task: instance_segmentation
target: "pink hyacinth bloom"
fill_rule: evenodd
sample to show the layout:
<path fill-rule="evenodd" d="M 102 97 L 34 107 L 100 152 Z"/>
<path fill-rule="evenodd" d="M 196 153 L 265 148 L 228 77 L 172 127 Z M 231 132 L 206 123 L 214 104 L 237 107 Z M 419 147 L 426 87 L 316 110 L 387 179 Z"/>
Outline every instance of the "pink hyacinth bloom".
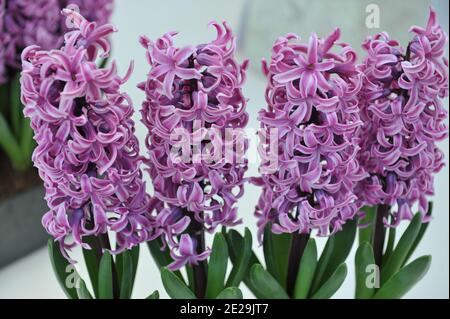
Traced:
<path fill-rule="evenodd" d="M 362 202 L 367 205 L 377 205 L 382 204 L 394 206 L 393 225 L 398 225 L 403 219 L 411 219 L 413 215 L 413 205 L 418 203 L 418 210 L 427 222 L 428 201 L 426 197 L 433 195 L 433 175 L 443 167 L 443 152 L 436 147 L 436 142 L 445 139 L 448 135 L 448 129 L 444 123 L 447 115 L 441 100 L 448 95 L 448 61 L 444 58 L 447 36 L 438 24 L 435 11 L 431 8 L 426 28 L 414 27 L 410 30 L 414 36 L 404 51 L 395 40 L 390 39 L 388 33 L 381 33 L 367 39 L 362 46 L 368 52 L 360 69 L 366 75 L 361 93 L 361 117 L 364 122 L 361 138 L 359 159 L 361 164 L 370 175 L 359 183 L 357 190 Z"/>
<path fill-rule="evenodd" d="M 66 18 L 60 16 L 60 11 L 70 4 L 77 6 L 81 14 L 86 16 L 89 21 L 94 21 L 101 25 L 107 23 L 111 15 L 113 0 L 0 0 L 0 1 L 0 84 L 6 82 L 6 76 L 2 69 L 8 68 L 13 71 L 19 71 L 21 66 L 20 57 L 22 50 L 26 47 L 32 45 L 37 45 L 46 50 L 60 47 L 62 45 L 64 33 L 69 29 L 66 22 Z"/>
<path fill-rule="evenodd" d="M 141 162 L 138 141 L 134 133 L 133 106 L 127 94 L 120 92 L 120 86 L 125 82 L 131 71 L 124 78 L 118 77 L 114 62 L 110 68 L 98 68 L 98 47 L 109 48 L 107 38 L 114 30 L 112 25 L 98 25 L 94 22 L 89 22 L 75 12 L 65 9 L 62 14 L 73 20 L 76 29 L 65 34 L 65 44 L 61 49 L 46 51 L 37 46 L 31 46 L 25 49 L 22 56 L 23 70 L 21 74 L 22 101 L 25 106 L 24 114 L 30 118 L 37 146 L 33 154 L 33 160 L 45 185 L 47 202 L 50 209 L 41 220 L 48 233 L 59 242 L 64 253 L 77 245 L 90 249 L 83 241 L 83 236 L 99 236 L 110 231 L 116 235 L 116 249 L 112 252 L 117 253 L 155 237 L 154 219 L 150 214 L 150 204 L 139 166 Z"/>
<path fill-rule="evenodd" d="M 242 129 L 247 125 L 246 101 L 242 93 L 242 88 L 248 63 L 239 64 L 235 57 L 235 40 L 228 25 L 212 23 L 217 32 L 217 38 L 211 42 L 197 46 L 175 47 L 173 43 L 174 32 L 166 34 L 155 41 L 142 36 L 141 43 L 147 51 L 147 59 L 151 67 L 147 80 L 138 86 L 147 94 L 142 110 L 143 122 L 148 128 L 147 146 L 149 157 L 149 173 L 154 185 L 155 195 L 162 203 L 157 218 L 164 221 L 161 227 L 164 244 L 170 246 L 174 260 L 169 269 L 177 269 L 186 264 L 195 264 L 207 257 L 208 251 L 200 247 L 197 239 L 186 233 L 191 230 L 212 232 L 219 226 L 235 226 L 238 222 L 236 203 L 243 193 L 244 174 L 247 169 L 247 160 L 227 162 L 223 157 L 209 161 L 191 151 L 191 142 L 198 138 L 202 142 L 206 137 L 209 129 L 213 129 L 221 138 L 210 136 L 212 144 L 218 145 L 222 149 L 222 140 L 225 136 L 226 129 Z M 172 133 L 182 129 L 186 134 L 183 146 L 188 148 L 190 155 L 187 160 L 180 160 L 171 156 L 171 150 L 181 141 L 173 139 Z M 201 155 L 208 148 L 200 143 Z M 238 143 L 234 138 L 229 143 L 236 148 Z M 244 152 L 247 146 L 245 141 Z"/>
<path fill-rule="evenodd" d="M 274 44 L 270 63 L 263 62 L 263 71 L 269 81 L 266 90 L 267 109 L 260 110 L 259 117 L 261 124 L 262 145 L 260 152 L 262 159 L 260 170 L 262 176 L 253 181 L 263 189 L 256 210 L 260 241 L 266 224 L 271 224 L 272 231 L 276 233 L 308 233 L 316 229 L 319 235 L 327 235 L 340 230 L 343 224 L 354 216 L 358 209 L 354 187 L 357 181 L 364 177 L 364 173 L 360 168 L 356 158 L 359 148 L 357 134 L 361 123 L 358 113 L 358 102 L 357 95 L 361 86 L 362 78 L 355 66 L 356 54 L 348 45 L 336 44 L 341 32 L 337 28 L 328 38 L 320 39 L 312 33 L 308 46 L 298 41 L 298 36 L 291 34 L 279 38 Z M 275 154 L 267 154 L 271 142 L 269 138 L 272 130 L 277 130 L 278 149 L 274 149 Z M 277 167 L 269 167 L 269 163 L 276 159 Z M 341 47 L 340 51 L 330 50 L 336 46 Z"/>

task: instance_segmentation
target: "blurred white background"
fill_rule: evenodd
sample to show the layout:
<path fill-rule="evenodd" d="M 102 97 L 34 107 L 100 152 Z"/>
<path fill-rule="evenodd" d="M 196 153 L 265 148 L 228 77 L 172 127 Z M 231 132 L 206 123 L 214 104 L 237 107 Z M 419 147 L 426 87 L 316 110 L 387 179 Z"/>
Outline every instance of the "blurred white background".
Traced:
<path fill-rule="evenodd" d="M 264 106 L 264 80 L 260 72 L 260 61 L 262 57 L 269 57 L 271 45 L 277 36 L 293 31 L 304 38 L 313 30 L 323 37 L 336 26 L 342 27 L 342 38 L 360 52 L 360 43 L 368 35 L 385 30 L 402 43 L 406 43 L 410 36 L 407 31 L 411 25 L 425 25 L 430 4 L 437 8 L 439 20 L 448 33 L 448 0 L 426 1 L 422 0 L 408 1 L 367 0 L 319 1 L 297 0 L 260 1 L 232 0 L 222 1 L 216 0 L 117 0 L 112 21 L 120 31 L 113 36 L 113 58 L 117 60 L 120 72 L 124 74 L 131 58 L 135 61 L 134 73 L 123 89 L 132 96 L 135 106 L 138 137 L 142 143 L 147 132 L 140 122 L 139 108 L 144 97 L 143 93 L 136 88 L 136 84 L 145 79 L 148 68 L 144 56 L 144 50 L 138 43 L 139 36 L 144 34 L 153 39 L 168 31 L 178 30 L 177 45 L 197 44 L 211 40 L 214 36 L 214 30 L 207 28 L 207 23 L 214 19 L 219 21 L 227 20 L 239 37 L 240 59 L 250 57 L 252 66 L 244 92 L 249 99 L 250 127 L 257 128 L 256 116 L 259 109 Z M 433 199 L 435 205 L 434 218 L 423 241 L 415 255 L 431 254 L 433 258 L 432 267 L 426 277 L 405 297 L 414 298 L 449 298 L 449 173 L 447 165 L 438 175 L 435 180 L 436 194 Z M 65 298 L 53 275 L 46 249 L 42 249 L 0 270 L 0 298 Z M 146 248 L 142 244 L 140 264 L 138 270 L 134 298 L 144 298 L 155 289 L 159 290 L 162 297 L 167 297 L 160 280 L 159 273 Z M 239 203 L 239 213 L 244 220 L 244 225 L 249 227 L 253 232 L 256 228 L 253 213 L 254 205 L 259 195 L 259 189 L 248 184 L 245 196 Z M 365 24 L 366 6 L 371 3 L 380 5 L 380 29 L 368 29 Z M 353 273 L 353 251 L 348 260 L 349 277 L 334 298 L 352 298 L 354 286 Z M 446 164 L 450 155 L 448 140 L 439 145 L 445 152 Z M 257 176 L 257 164 L 252 163 L 247 176 Z M 81 274 L 86 277 L 85 269 L 79 265 Z M 254 249 L 261 253 L 258 244 L 254 242 Z M 78 250 L 75 254 L 81 261 L 81 254 Z M 323 246 L 324 240 L 320 238 L 319 243 Z M 445 103 L 448 110 L 448 98 Z"/>

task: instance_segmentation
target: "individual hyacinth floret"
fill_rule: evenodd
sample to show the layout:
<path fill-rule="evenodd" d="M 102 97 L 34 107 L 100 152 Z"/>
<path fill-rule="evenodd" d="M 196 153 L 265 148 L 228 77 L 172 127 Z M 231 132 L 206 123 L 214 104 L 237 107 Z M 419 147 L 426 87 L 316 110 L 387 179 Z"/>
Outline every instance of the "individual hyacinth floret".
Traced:
<path fill-rule="evenodd" d="M 213 232 L 217 226 L 234 226 L 239 222 L 235 205 L 243 193 L 244 174 L 247 169 L 247 159 L 235 155 L 244 153 L 247 147 L 247 141 L 243 137 L 243 143 L 239 143 L 241 134 L 234 135 L 223 144 L 227 129 L 239 130 L 244 128 L 249 120 L 246 111 L 246 101 L 242 93 L 242 88 L 248 63 L 239 64 L 235 57 L 235 40 L 227 24 L 212 23 L 217 32 L 217 38 L 211 42 L 197 46 L 175 47 L 173 43 L 175 32 L 169 33 L 154 41 L 142 36 L 141 42 L 147 51 L 147 58 L 151 68 L 147 80 L 138 86 L 147 94 L 142 110 L 143 120 L 149 131 L 146 143 L 149 157 L 149 173 L 154 185 L 155 197 L 161 201 L 158 217 L 165 226 L 161 231 L 164 235 L 164 243 L 169 245 L 174 261 L 169 268 L 177 269 L 188 263 L 194 265 L 208 256 L 208 250 L 203 248 L 194 232 L 204 230 Z M 172 133 L 178 130 L 185 132 L 184 148 L 188 148 L 186 160 L 179 160 L 171 155 L 171 151 L 181 143 Z M 208 138 L 214 146 L 214 153 L 229 154 L 234 160 L 226 160 L 226 155 L 215 157 L 210 162 L 203 157 L 208 148 L 205 142 Z M 192 145 L 196 138 L 200 141 L 199 146 Z"/>
<path fill-rule="evenodd" d="M 438 24 L 435 12 L 431 8 L 426 28 L 414 27 L 410 29 L 414 37 L 408 44 L 406 50 L 384 32 L 367 39 L 363 44 L 366 54 L 361 70 L 365 76 L 361 97 L 361 117 L 364 122 L 361 141 L 360 163 L 370 175 L 359 184 L 358 192 L 364 204 L 393 206 L 393 225 L 398 225 L 403 219 L 412 219 L 414 207 L 416 202 L 425 222 L 430 218 L 426 215 L 428 207 L 427 197 L 434 193 L 433 182 L 433 175 L 441 169 L 444 164 L 442 151 L 438 149 L 436 142 L 441 141 L 448 136 L 448 129 L 444 123 L 448 113 L 443 106 L 442 99 L 448 95 L 448 61 L 444 58 L 447 36 Z"/>
<path fill-rule="evenodd" d="M 300 42 L 297 36 L 292 33 L 280 38 L 275 42 L 270 63 L 263 62 L 263 71 L 268 80 L 266 91 L 267 109 L 261 110 L 259 114 L 261 143 L 260 152 L 262 159 L 260 169 L 261 177 L 253 181 L 262 187 L 262 192 L 256 208 L 260 241 L 265 227 L 269 224 L 273 233 L 309 233 L 316 228 L 320 237 L 340 230 L 343 224 L 354 216 L 358 209 L 354 187 L 357 181 L 364 177 L 364 173 L 360 168 L 355 156 L 359 149 L 357 136 L 361 123 L 358 113 L 358 102 L 357 95 L 361 87 L 362 79 L 355 66 L 356 54 L 348 45 L 336 42 L 339 38 L 341 32 L 337 28 L 329 37 L 321 39 L 312 34 L 307 45 Z"/>
<path fill-rule="evenodd" d="M 94 21 L 101 25 L 107 23 L 111 15 L 113 0 L 7 0 L 0 0 L 0 43 L 2 46 L 0 49 L 0 85 L 6 81 L 6 75 L 2 82 L 1 75 L 2 67 L 7 67 L 15 71 L 20 69 L 21 64 L 20 57 L 22 50 L 29 45 L 38 45 L 43 49 L 48 50 L 60 47 L 63 42 L 63 35 L 68 29 L 66 18 L 61 18 L 60 11 L 71 3 L 71 8 L 78 10 L 87 17 L 89 21 Z"/>
<path fill-rule="evenodd" d="M 112 24 L 99 26 L 94 22 L 89 22 L 76 12 L 66 9 L 62 13 L 72 20 L 76 29 L 65 34 L 65 44 L 61 49 L 48 51 L 33 45 L 25 49 L 22 56 L 23 70 L 21 75 L 22 101 L 25 106 L 24 114 L 30 118 L 37 146 L 33 154 L 33 160 L 45 185 L 47 202 L 50 209 L 42 219 L 44 227 L 60 244 L 63 252 L 77 245 L 90 249 L 83 241 L 83 236 L 100 236 L 110 231 L 116 235 L 116 246 L 113 252 L 117 253 L 152 238 L 154 221 L 150 215 L 149 200 L 142 177 L 138 141 L 134 133 L 133 108 L 130 98 L 119 90 L 131 72 L 131 68 L 124 78 L 118 77 L 115 62 L 108 68 L 99 68 L 96 63 L 99 56 L 106 57 L 109 53 L 109 43 L 106 37 L 114 31 Z"/>

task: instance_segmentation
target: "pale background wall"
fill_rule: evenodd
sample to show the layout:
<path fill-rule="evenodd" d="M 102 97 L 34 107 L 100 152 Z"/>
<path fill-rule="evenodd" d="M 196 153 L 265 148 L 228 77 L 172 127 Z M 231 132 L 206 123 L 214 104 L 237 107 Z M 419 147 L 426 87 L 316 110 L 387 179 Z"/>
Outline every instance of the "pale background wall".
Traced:
<path fill-rule="evenodd" d="M 214 31 L 205 27 L 210 20 L 227 20 L 240 37 L 240 56 L 251 57 L 252 67 L 244 92 L 250 100 L 248 110 L 251 116 L 250 127 L 257 128 L 256 117 L 257 111 L 265 105 L 263 94 L 265 84 L 259 70 L 261 57 L 270 57 L 271 45 L 277 36 L 293 31 L 306 39 L 312 30 L 323 36 L 337 26 L 341 26 L 343 39 L 359 51 L 359 43 L 368 35 L 384 30 L 404 44 L 409 39 L 408 30 L 411 25 L 425 25 L 428 12 L 430 2 L 437 10 L 440 21 L 448 33 L 448 0 L 424 1 L 350 0 L 336 1 L 280 0 L 276 1 L 240 0 L 167 0 L 163 1 L 145 0 L 117 0 L 113 22 L 120 31 L 113 36 L 113 57 L 117 59 L 120 72 L 125 73 L 130 58 L 135 60 L 135 71 L 124 88 L 132 97 L 137 111 L 144 95 L 134 86 L 144 79 L 148 70 L 144 57 L 144 50 L 137 42 L 139 35 L 145 34 L 151 38 L 157 37 L 168 31 L 175 30 L 181 31 L 176 43 L 180 45 L 195 44 L 209 41 L 214 35 Z M 429 274 L 406 296 L 413 298 L 449 298 L 449 201 L 448 166 L 436 177 L 436 187 L 434 220 L 430 226 L 427 234 L 418 250 L 416 255 L 433 254 L 433 262 Z M 0 298 L 60 298 L 64 297 L 54 278 L 45 247 L 0 271 Z M 151 291 L 158 289 L 163 297 L 167 297 L 162 286 L 157 269 L 149 256 L 146 246 L 142 246 L 140 263 L 136 281 L 135 297 L 140 298 L 147 296 Z M 243 198 L 239 203 L 239 213 L 244 219 L 244 224 L 255 231 L 253 209 L 260 190 L 249 185 Z M 365 8 L 368 3 L 378 4 L 381 10 L 380 29 L 368 29 L 365 25 Z M 342 298 L 352 298 L 354 281 L 351 274 L 335 297 Z M 143 141 L 146 133 L 145 128 L 139 123 L 137 129 L 138 138 Z M 448 140 L 439 145 L 445 152 L 446 161 L 448 165 L 449 150 Z M 247 175 L 252 176 L 257 175 L 257 164 L 253 162 Z M 348 260 L 349 274 L 353 273 L 353 252 Z M 137 112 L 135 118 L 138 123 L 140 116 Z M 81 273 L 87 274 L 82 266 Z M 80 252 L 76 252 L 76 256 L 81 257 Z M 448 98 L 445 102 L 448 110 Z M 256 242 L 254 248 L 259 251 Z"/>

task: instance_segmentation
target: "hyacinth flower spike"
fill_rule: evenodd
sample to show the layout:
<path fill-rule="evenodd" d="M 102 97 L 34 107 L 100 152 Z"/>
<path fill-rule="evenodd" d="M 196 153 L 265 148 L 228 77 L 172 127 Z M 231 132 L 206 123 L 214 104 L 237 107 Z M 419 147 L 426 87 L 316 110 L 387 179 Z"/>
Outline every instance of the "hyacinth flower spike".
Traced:
<path fill-rule="evenodd" d="M 29 119 L 23 116 L 23 106 L 20 100 L 20 86 L 21 54 L 24 48 L 30 45 L 37 45 L 43 49 L 47 50 L 59 48 L 63 44 L 64 34 L 72 25 L 59 11 L 68 6 L 88 16 L 89 21 L 94 21 L 100 24 L 104 24 L 108 22 L 112 12 L 113 0 L 0 0 L 0 94 L 1 98 L 0 113 L 0 149 L 5 152 L 15 170 L 27 173 L 32 164 L 31 155 L 35 146 L 33 139 L 33 132 L 30 126 Z"/>
<path fill-rule="evenodd" d="M 23 70 L 21 74 L 22 101 L 25 106 L 24 113 L 30 120 L 37 146 L 33 154 L 33 161 L 44 183 L 49 210 L 42 219 L 43 226 L 54 239 L 49 241 L 49 252 L 56 275 L 68 297 L 73 298 L 130 298 L 136 271 L 140 243 L 153 239 L 158 235 L 155 218 L 150 214 L 153 204 L 146 192 L 140 168 L 139 144 L 134 132 L 133 111 L 131 99 L 119 89 L 130 75 L 132 67 L 124 77 L 120 77 L 117 73 L 114 63 L 108 68 L 97 67 L 99 56 L 107 56 L 109 47 L 108 35 L 116 30 L 111 24 L 99 25 L 95 22 L 90 22 L 73 10 L 65 9 L 61 13 L 73 24 L 74 29 L 65 33 L 64 44 L 61 48 L 48 51 L 35 45 L 27 47 L 22 54 Z M 70 259 L 69 252 L 76 247 L 82 248 L 94 292 L 89 291 L 83 279 L 79 278 L 75 268 L 75 260 Z M 115 236 L 115 246 L 109 240 L 109 233 Z M 76 274 L 74 281 L 68 280 L 68 276 Z M 68 273 L 67 267 L 72 267 Z"/>
<path fill-rule="evenodd" d="M 444 123 L 448 111 L 444 109 L 442 99 L 448 96 L 448 62 L 445 58 L 445 49 L 448 38 L 437 22 L 436 12 L 431 8 L 426 28 L 414 26 L 410 30 L 413 36 L 405 50 L 385 32 L 376 35 L 367 39 L 363 44 L 366 55 L 360 69 L 364 74 L 364 84 L 360 94 L 361 116 L 364 122 L 362 129 L 359 158 L 361 164 L 369 175 L 358 184 L 357 190 L 364 208 L 365 217 L 362 221 L 367 227 L 360 230 L 360 245 L 356 258 L 356 266 L 360 271 L 370 263 L 375 263 L 380 271 L 379 287 L 369 289 L 362 284 L 363 278 L 357 278 L 356 298 L 399 298 L 409 291 L 426 273 L 430 265 L 431 256 L 423 256 L 407 264 L 424 234 L 431 219 L 432 205 L 428 198 L 434 194 L 433 181 L 434 175 L 441 170 L 444 165 L 443 152 L 437 147 L 436 143 L 448 138 L 448 128 Z M 396 245 L 396 227 L 405 219 L 411 222 Z M 408 278 L 408 286 L 403 282 L 402 278 Z M 385 234 L 388 227 L 389 235 Z M 412 213 L 417 209 L 418 214 Z"/>
<path fill-rule="evenodd" d="M 239 64 L 235 57 L 235 39 L 227 23 L 219 24 L 212 21 L 211 25 L 217 30 L 216 40 L 196 46 L 176 47 L 173 43 L 175 32 L 168 33 L 154 41 L 142 36 L 140 41 L 145 50 L 150 69 L 146 81 L 138 85 L 145 92 L 146 98 L 142 106 L 143 122 L 148 129 L 146 144 L 148 151 L 148 171 L 153 183 L 155 200 L 160 202 L 154 206 L 160 226 L 161 239 L 148 244 L 155 260 L 162 269 L 162 280 L 169 295 L 174 298 L 211 298 L 231 296 L 238 297 L 243 296 L 237 287 L 242 279 L 242 274 L 249 261 L 248 257 L 243 258 L 241 263 L 235 266 L 227 280 L 226 273 L 229 253 L 223 233 L 216 233 L 211 251 L 205 244 L 205 233 L 214 233 L 218 227 L 231 227 L 240 223 L 237 213 L 236 203 L 243 194 L 244 174 L 247 169 L 247 161 L 244 157 L 248 142 L 242 132 L 248 121 L 246 106 L 247 102 L 242 93 L 248 61 Z M 188 274 L 187 286 L 179 270 L 185 266 Z M 183 292 L 174 287 L 184 286 Z"/>
<path fill-rule="evenodd" d="M 259 148 L 262 161 L 260 167 L 261 176 L 253 179 L 253 183 L 261 187 L 262 193 L 256 206 L 256 215 L 258 222 L 258 238 L 264 249 L 265 269 L 255 256 L 251 256 L 251 267 L 245 282 L 257 298 L 330 298 L 339 288 L 347 275 L 345 260 L 352 246 L 356 231 L 355 217 L 359 208 L 355 191 L 356 183 L 367 175 L 360 167 L 356 157 L 360 148 L 358 135 L 362 123 L 359 117 L 358 96 L 362 82 L 362 74 L 356 69 L 356 54 L 348 44 L 338 42 L 341 30 L 335 29 L 327 38 L 319 38 L 312 33 L 307 44 L 300 41 L 298 36 L 291 34 L 279 38 L 273 45 L 271 61 L 267 63 L 263 60 L 263 72 L 267 79 L 266 96 L 267 108 L 262 109 L 259 114 L 261 143 Z M 312 237 L 316 232 L 318 236 L 329 236 L 327 244 L 319 260 L 315 241 Z M 243 240 L 235 231 L 229 231 L 229 238 L 236 253 Z"/>

